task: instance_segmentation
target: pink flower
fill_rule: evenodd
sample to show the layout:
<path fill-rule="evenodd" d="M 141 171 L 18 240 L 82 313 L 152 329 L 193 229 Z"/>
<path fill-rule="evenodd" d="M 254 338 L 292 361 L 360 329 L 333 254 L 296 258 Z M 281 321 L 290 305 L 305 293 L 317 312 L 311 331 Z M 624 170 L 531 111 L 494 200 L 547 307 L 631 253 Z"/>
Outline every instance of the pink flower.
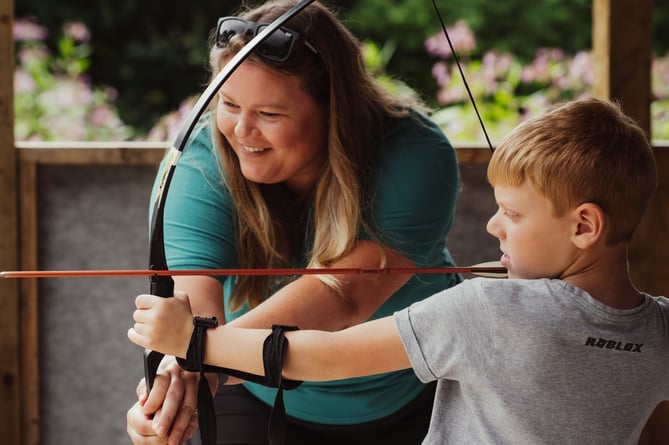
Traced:
<path fill-rule="evenodd" d="M 45 28 L 39 25 L 32 19 L 15 19 L 13 27 L 13 37 L 15 41 L 27 41 L 34 40 L 43 41 L 48 35 L 48 30 Z"/>
<path fill-rule="evenodd" d="M 432 75 L 436 80 L 438 85 L 441 86 L 448 84 L 450 81 L 451 77 L 448 65 L 443 62 L 438 62 L 433 65 L 432 71 Z"/>
<path fill-rule="evenodd" d="M 47 49 L 44 45 L 40 43 L 41 44 L 34 44 L 30 46 L 20 48 L 18 55 L 18 58 L 21 64 L 28 65 L 35 63 L 40 63 L 44 62 L 49 58 L 49 54 Z"/>
<path fill-rule="evenodd" d="M 90 124 L 97 126 L 102 126 L 109 123 L 113 123 L 116 124 L 116 116 L 113 110 L 107 105 L 101 105 L 93 108 L 88 117 Z"/>
<path fill-rule="evenodd" d="M 573 58 L 569 69 L 570 75 L 587 85 L 592 85 L 594 78 L 594 74 L 589 52 L 579 50 Z"/>
<path fill-rule="evenodd" d="M 465 88 L 460 84 L 455 84 L 450 86 L 447 88 L 443 88 L 438 92 L 437 99 L 440 104 L 445 105 L 463 101 L 467 97 Z"/>
<path fill-rule="evenodd" d="M 63 25 L 63 30 L 64 34 L 72 39 L 77 42 L 88 42 L 91 38 L 91 34 L 89 30 L 86 25 L 82 22 L 68 22 Z"/>
<path fill-rule="evenodd" d="M 16 94 L 27 94 L 34 93 L 36 89 L 36 85 L 34 80 L 32 76 L 27 72 L 23 69 L 17 68 L 14 73 L 14 88 Z"/>
<path fill-rule="evenodd" d="M 476 41 L 473 33 L 465 21 L 459 21 L 451 27 L 447 27 L 448 34 L 454 49 L 459 56 L 462 53 L 468 53 L 476 48 Z M 452 52 L 445 35 L 442 31 L 429 38 L 425 41 L 425 49 L 431 54 L 443 58 L 448 58 Z"/>

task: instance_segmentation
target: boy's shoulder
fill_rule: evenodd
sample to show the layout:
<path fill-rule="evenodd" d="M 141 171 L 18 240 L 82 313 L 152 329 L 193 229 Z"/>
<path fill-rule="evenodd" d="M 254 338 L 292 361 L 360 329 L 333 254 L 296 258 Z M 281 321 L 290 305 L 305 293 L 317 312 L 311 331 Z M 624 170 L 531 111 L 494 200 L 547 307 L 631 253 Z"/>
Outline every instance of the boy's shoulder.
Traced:
<path fill-rule="evenodd" d="M 651 301 L 655 305 L 657 306 L 658 310 L 665 314 L 669 314 L 669 297 L 661 296 L 655 296 L 645 293 L 643 293 L 646 299 Z M 669 323 L 669 316 L 667 318 L 667 323 Z"/>

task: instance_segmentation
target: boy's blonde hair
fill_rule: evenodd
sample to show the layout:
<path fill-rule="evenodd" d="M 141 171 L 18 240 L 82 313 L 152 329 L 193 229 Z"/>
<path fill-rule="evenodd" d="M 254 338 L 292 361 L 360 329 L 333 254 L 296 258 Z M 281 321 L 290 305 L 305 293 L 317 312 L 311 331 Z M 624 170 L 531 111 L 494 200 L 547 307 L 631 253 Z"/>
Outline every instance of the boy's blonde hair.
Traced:
<path fill-rule="evenodd" d="M 606 241 L 610 244 L 629 240 L 637 226 L 657 185 L 657 174 L 653 151 L 644 132 L 633 119 L 625 115 L 617 104 L 593 98 L 589 98 L 566 103 L 551 110 L 543 115 L 524 122 L 503 139 L 494 153 L 488 168 L 488 179 L 491 184 L 518 186 L 528 181 L 543 196 L 551 202 L 555 216 L 560 216 L 569 210 L 587 202 L 593 203 L 601 207 L 607 218 L 608 228 Z"/>

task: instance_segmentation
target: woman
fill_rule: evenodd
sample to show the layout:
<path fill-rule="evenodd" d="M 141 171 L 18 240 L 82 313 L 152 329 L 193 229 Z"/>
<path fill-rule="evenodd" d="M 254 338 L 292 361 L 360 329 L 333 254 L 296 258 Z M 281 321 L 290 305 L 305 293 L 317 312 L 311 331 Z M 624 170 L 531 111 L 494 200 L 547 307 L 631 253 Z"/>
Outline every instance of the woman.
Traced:
<path fill-rule="evenodd" d="M 165 213 L 166 254 L 171 269 L 299 267 L 321 268 L 433 267 L 454 265 L 444 243 L 453 219 L 459 177 L 454 149 L 438 127 L 426 118 L 418 101 L 395 98 L 378 86 L 365 70 L 359 43 L 325 6 L 313 2 L 256 49 L 221 87 L 209 113 L 203 117 L 176 168 L 167 199 Z M 333 331 L 390 314 L 460 281 L 458 275 L 423 275 L 356 274 L 350 275 L 309 275 L 282 278 L 257 276 L 223 277 L 175 277 L 175 288 L 189 293 L 194 315 L 212 316 L 238 327 L 267 327 L 278 324 Z M 435 387 L 422 385 L 410 370 L 370 377 L 304 385 L 284 393 L 287 417 L 286 444 L 420 443 L 427 430 Z M 128 431 L 135 444 L 179 443 L 189 437 L 195 427 L 195 376 L 181 371 L 169 356 L 163 362 L 148 400 L 142 381 L 138 387 L 139 402 L 128 411 Z M 267 421 L 276 390 L 230 379 L 218 388 L 216 401 L 219 444 L 266 444 Z M 239 16 L 219 19 L 210 57 L 212 72 L 217 73 L 252 37 L 293 5 L 292 0 L 270 1 Z"/>

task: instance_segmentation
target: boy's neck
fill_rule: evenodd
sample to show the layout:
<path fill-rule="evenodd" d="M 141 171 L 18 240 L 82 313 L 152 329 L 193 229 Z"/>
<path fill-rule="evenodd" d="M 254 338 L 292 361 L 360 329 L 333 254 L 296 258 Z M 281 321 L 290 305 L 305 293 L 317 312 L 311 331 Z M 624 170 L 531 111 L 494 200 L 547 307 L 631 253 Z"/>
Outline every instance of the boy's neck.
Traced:
<path fill-rule="evenodd" d="M 622 244 L 602 247 L 597 253 L 592 251 L 580 258 L 576 271 L 563 279 L 568 282 L 588 292 L 593 298 L 610 307 L 617 309 L 631 309 L 641 305 L 645 299 L 632 283 L 629 273 L 626 245 Z"/>

